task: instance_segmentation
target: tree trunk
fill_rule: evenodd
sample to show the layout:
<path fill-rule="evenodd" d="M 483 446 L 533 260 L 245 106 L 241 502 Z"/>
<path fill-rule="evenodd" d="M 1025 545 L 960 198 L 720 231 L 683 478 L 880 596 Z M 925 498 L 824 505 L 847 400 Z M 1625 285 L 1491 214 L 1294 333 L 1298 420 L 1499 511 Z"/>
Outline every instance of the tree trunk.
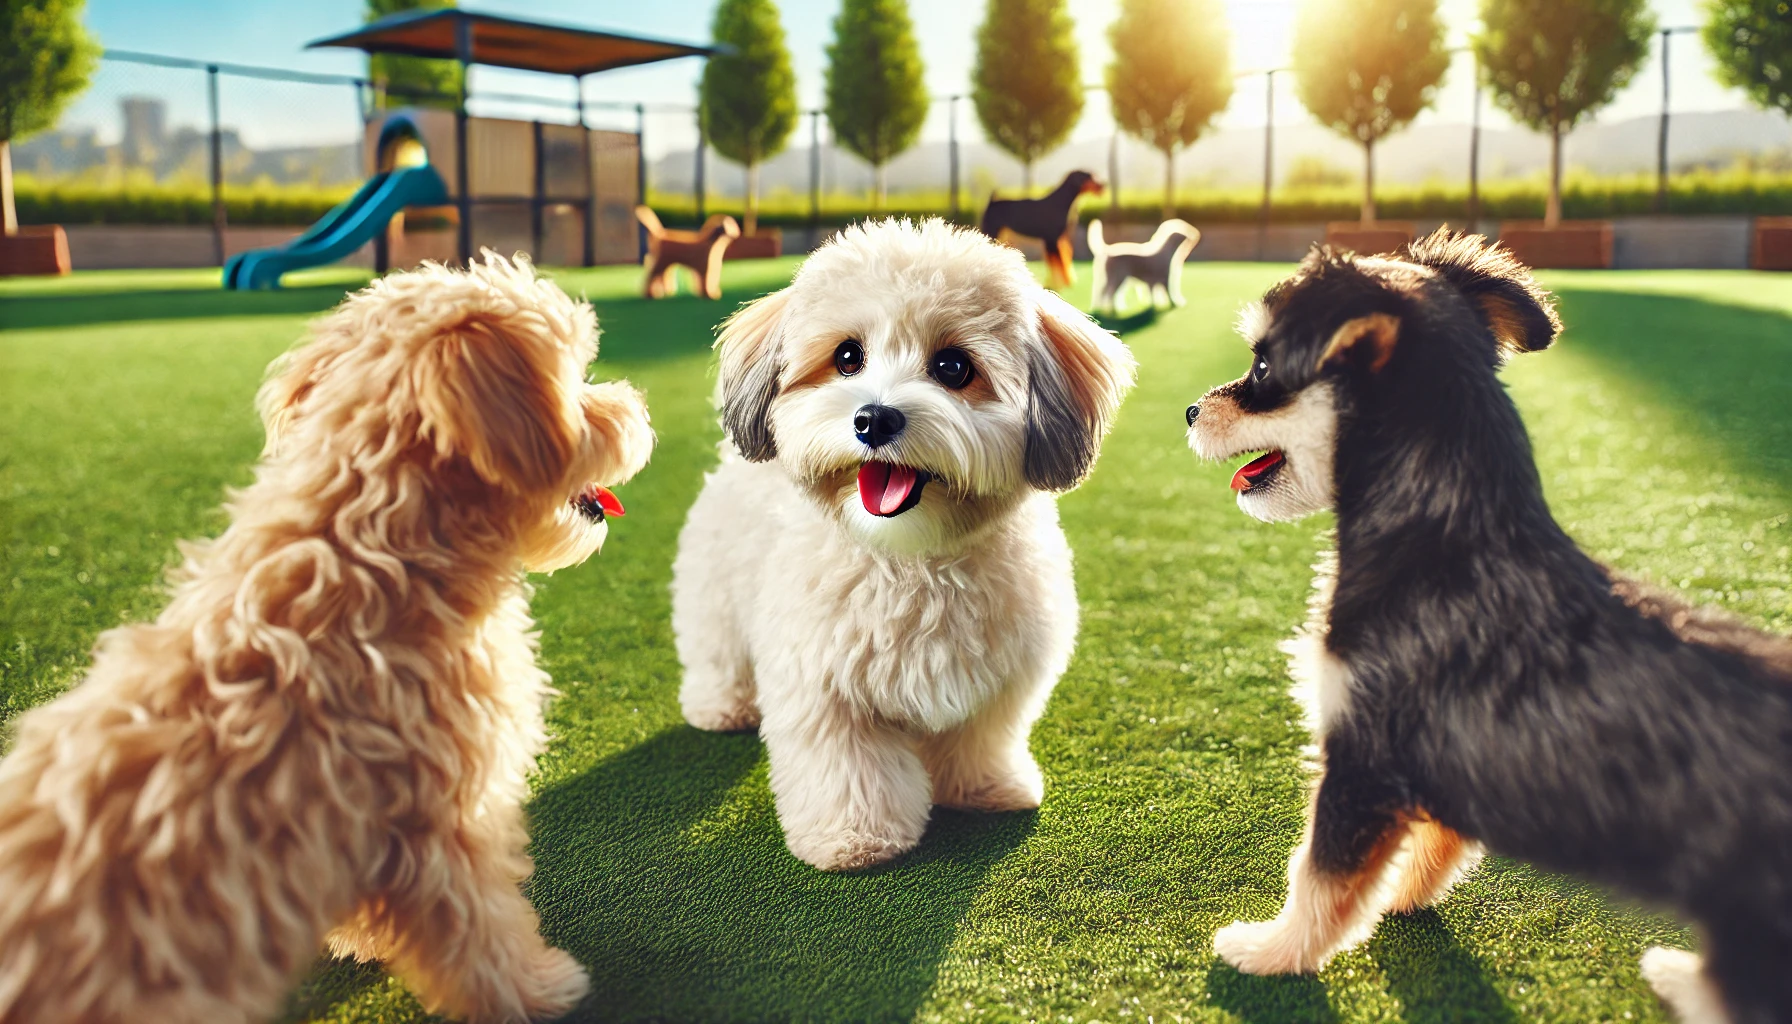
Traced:
<path fill-rule="evenodd" d="M 883 210 L 887 196 L 886 165 L 880 162 L 875 169 L 874 211 L 879 212 Z"/>
<path fill-rule="evenodd" d="M 11 155 L 10 150 L 10 140 L 0 139 L 0 229 L 0 234 L 11 236 L 16 235 L 18 226 L 15 202 Z"/>
<path fill-rule="evenodd" d="M 1365 140 L 1364 145 L 1365 162 L 1364 173 L 1364 190 L 1360 217 L 1362 226 L 1368 227 L 1376 223 L 1377 215 L 1374 193 L 1374 179 L 1373 140 Z"/>
<path fill-rule="evenodd" d="M 744 215 L 743 234 L 750 236 L 756 233 L 759 191 L 759 166 L 757 162 L 747 164 L 747 193 Z"/>
<path fill-rule="evenodd" d="M 1173 147 L 1164 149 L 1164 193 L 1162 219 L 1166 221 L 1175 217 L 1175 151 Z"/>
<path fill-rule="evenodd" d="M 1550 183 L 1545 214 L 1545 228 L 1558 228 L 1561 218 L 1561 127 L 1559 121 L 1553 121 L 1551 127 L 1551 154 Z"/>

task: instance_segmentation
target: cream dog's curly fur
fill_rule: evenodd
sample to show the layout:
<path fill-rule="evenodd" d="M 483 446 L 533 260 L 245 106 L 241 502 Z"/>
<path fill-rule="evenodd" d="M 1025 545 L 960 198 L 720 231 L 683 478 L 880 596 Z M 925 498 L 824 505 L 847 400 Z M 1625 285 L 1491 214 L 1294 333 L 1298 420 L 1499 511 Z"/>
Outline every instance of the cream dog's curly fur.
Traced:
<path fill-rule="evenodd" d="M 153 622 L 103 634 L 87 678 L 63 697 L 21 717 L 0 781 L 0 1022 L 234 1022 L 267 1019 L 327 938 L 334 953 L 385 959 L 431 1009 L 484 1022 L 556 1016 L 580 1000 L 589 983 L 578 963 L 545 943 L 518 883 L 531 871 L 520 801 L 544 734 L 542 706 L 550 681 L 537 667 L 523 570 L 571 566 L 598 550 L 606 531 L 589 486 L 630 477 L 646 462 L 653 440 L 641 399 L 629 385 L 582 383 L 596 350 L 594 315 L 530 269 L 492 255 L 463 273 L 434 266 L 375 282 L 314 327 L 314 337 L 277 365 L 258 402 L 270 436 L 252 484 L 229 500 L 230 526 L 216 539 L 186 546 L 169 607 Z"/>
<path fill-rule="evenodd" d="M 1054 494 L 1083 480 L 1135 370 L 1121 342 L 1034 281 L 1017 252 L 933 220 L 921 225 L 887 222 L 848 229 L 809 259 L 790 287 L 744 308 L 726 326 L 719 341 L 723 416 L 739 457 L 727 452 L 691 511 L 674 568 L 674 629 L 685 674 L 681 699 L 688 722 L 713 731 L 759 726 L 769 752 L 771 785 L 790 850 L 822 870 L 863 868 L 916 845 L 934 804 L 991 810 L 1037 807 L 1044 781 L 1027 747 L 1029 732 L 1071 654 L 1078 620 L 1070 553 L 1058 521 Z M 919 502 L 874 514 L 854 477 L 897 471 L 917 470 Z M 890 436 L 863 435 L 854 417 L 872 408 L 897 411 L 901 426 Z M 969 362 L 968 378 L 943 373 L 936 361 L 946 354 Z"/>

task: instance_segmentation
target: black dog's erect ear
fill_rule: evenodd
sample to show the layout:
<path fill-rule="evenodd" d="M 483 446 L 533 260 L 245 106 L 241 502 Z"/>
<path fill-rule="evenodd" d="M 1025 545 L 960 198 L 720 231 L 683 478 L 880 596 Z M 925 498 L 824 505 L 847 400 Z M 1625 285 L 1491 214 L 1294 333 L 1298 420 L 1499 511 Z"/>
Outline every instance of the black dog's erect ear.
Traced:
<path fill-rule="evenodd" d="M 1446 227 L 1407 247 L 1408 258 L 1437 272 L 1454 286 L 1474 307 L 1504 352 L 1540 351 L 1550 346 L 1562 329 L 1550 294 L 1537 285 L 1528 268 L 1503 249 L 1490 245 L 1483 236 L 1450 232 Z"/>
<path fill-rule="evenodd" d="M 724 428 L 743 458 L 753 462 L 769 461 L 778 454 L 769 419 L 770 406 L 777 395 L 784 362 L 778 334 L 788 300 L 787 289 L 761 298 L 742 307 L 724 323 L 716 345 L 719 351 L 721 405 Z"/>
<path fill-rule="evenodd" d="M 1378 372 L 1383 369 L 1393 354 L 1397 341 L 1400 322 L 1399 317 L 1386 313 L 1374 313 L 1348 320 L 1334 331 L 1316 365 L 1317 371 L 1342 366 L 1352 359 L 1365 359 L 1371 372 Z"/>
<path fill-rule="evenodd" d="M 1030 352 L 1023 472 L 1029 485 L 1041 490 L 1062 491 L 1075 487 L 1089 472 L 1100 444 L 1135 376 L 1136 365 L 1128 349 L 1115 337 L 1057 295 L 1042 289 L 1038 300 L 1043 349 Z"/>

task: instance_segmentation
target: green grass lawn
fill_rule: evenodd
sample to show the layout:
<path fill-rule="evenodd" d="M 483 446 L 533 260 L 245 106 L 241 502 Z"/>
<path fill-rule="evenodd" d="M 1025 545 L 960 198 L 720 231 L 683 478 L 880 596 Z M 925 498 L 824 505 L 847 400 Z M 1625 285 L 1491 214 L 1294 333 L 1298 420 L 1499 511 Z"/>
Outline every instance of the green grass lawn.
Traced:
<path fill-rule="evenodd" d="M 666 592 L 676 535 L 720 434 L 709 407 L 711 326 L 738 302 L 786 281 L 795 261 L 729 266 L 726 302 L 637 300 L 635 267 L 561 272 L 562 283 L 596 303 L 605 331 L 599 368 L 644 387 L 661 441 L 650 468 L 620 492 L 629 507 L 600 559 L 542 580 L 535 606 L 560 698 L 549 713 L 557 740 L 541 762 L 532 811 L 538 872 L 530 887 L 549 937 L 591 967 L 596 989 L 576 1020 L 1079 1021 L 1663 1021 L 1635 965 L 1646 944 L 1691 940 L 1675 923 L 1517 864 L 1491 860 L 1436 910 L 1395 919 L 1316 978 L 1253 979 L 1218 964 L 1208 945 L 1218 924 L 1275 912 L 1304 805 L 1298 720 L 1276 645 L 1300 618 L 1327 520 L 1267 527 L 1236 512 L 1222 467 L 1198 464 L 1183 445 L 1183 406 L 1246 366 L 1232 314 L 1286 268 L 1203 263 L 1187 269 L 1188 306 L 1127 333 L 1143 370 L 1091 482 L 1061 502 L 1077 562 L 1084 621 L 1078 652 L 1032 739 L 1049 784 L 1037 813 L 985 816 L 941 811 L 919 849 L 887 869 L 856 876 L 820 875 L 783 850 L 756 738 L 702 734 L 681 724 Z M 0 722 L 72 683 L 100 629 L 154 615 L 177 538 L 218 531 L 223 488 L 245 483 L 262 438 L 250 402 L 264 367 L 359 275 L 322 270 L 278 294 L 219 294 L 214 273 L 90 273 L 59 281 L 0 281 Z M 1548 274 L 1570 327 L 1556 350 L 1516 360 L 1507 376 L 1530 426 L 1556 515 L 1595 555 L 1782 631 L 1792 631 L 1792 279 L 1728 272 Z M 376 969 L 322 964 L 292 997 L 290 1021 L 410 1021 L 425 1016 L 403 988 Z"/>

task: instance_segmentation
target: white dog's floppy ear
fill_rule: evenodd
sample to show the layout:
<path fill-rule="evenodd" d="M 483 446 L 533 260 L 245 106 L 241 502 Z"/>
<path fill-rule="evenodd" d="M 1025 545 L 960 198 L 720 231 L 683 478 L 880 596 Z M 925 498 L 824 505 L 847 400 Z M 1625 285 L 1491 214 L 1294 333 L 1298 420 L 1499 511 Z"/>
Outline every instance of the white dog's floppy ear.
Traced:
<path fill-rule="evenodd" d="M 769 417 L 770 407 L 777 394 L 784 361 L 779 331 L 789 299 L 788 289 L 762 297 L 741 308 L 724 323 L 716 344 L 719 353 L 721 405 L 724 428 L 743 458 L 760 463 L 774 458 L 777 452 Z"/>
<path fill-rule="evenodd" d="M 1042 348 L 1030 353 L 1024 467 L 1027 483 L 1040 490 L 1061 491 L 1075 487 L 1085 478 L 1125 394 L 1132 385 L 1137 364 L 1121 341 L 1054 293 L 1041 289 L 1037 297 Z"/>

